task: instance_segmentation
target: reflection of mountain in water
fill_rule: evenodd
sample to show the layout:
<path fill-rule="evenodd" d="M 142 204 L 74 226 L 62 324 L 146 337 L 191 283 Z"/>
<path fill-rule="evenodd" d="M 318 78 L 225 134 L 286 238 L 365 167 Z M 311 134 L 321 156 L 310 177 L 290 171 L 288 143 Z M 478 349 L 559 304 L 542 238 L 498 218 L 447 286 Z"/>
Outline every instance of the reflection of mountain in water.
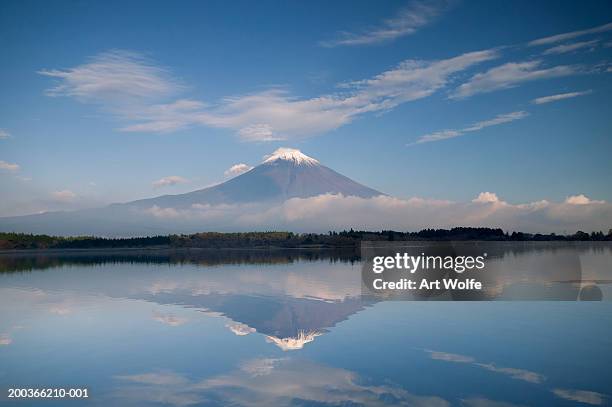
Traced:
<path fill-rule="evenodd" d="M 304 298 L 296 298 L 288 296 L 276 297 L 224 294 L 215 293 L 196 295 L 175 292 L 167 293 L 163 292 L 143 297 L 144 299 L 161 304 L 177 304 L 192 308 L 203 309 L 221 314 L 242 325 L 239 335 L 244 333 L 246 327 L 252 328 L 257 332 L 267 335 L 270 341 L 285 349 L 296 349 L 301 347 L 340 322 L 345 320 L 351 315 L 363 310 L 369 304 L 358 297 L 351 297 L 338 301 L 325 301 L 320 299 Z"/>
<path fill-rule="evenodd" d="M 239 336 L 261 334 L 269 342 L 284 350 L 300 349 L 341 322 L 375 303 L 377 299 L 362 297 L 360 258 L 354 251 L 322 250 L 166 250 L 159 251 L 125 250 L 117 252 L 59 252 L 4 254 L 0 255 L 0 272 L 6 273 L 3 277 L 10 287 L 47 291 L 83 293 L 115 298 L 141 300 L 164 305 L 177 305 L 228 318 L 227 328 Z M 579 259 L 597 258 L 600 266 L 587 268 L 588 284 L 601 284 L 600 295 L 591 298 L 610 298 L 604 283 L 609 280 L 609 260 L 612 248 L 585 244 L 521 244 L 515 245 L 487 243 L 485 249 L 477 244 L 475 248 L 455 250 L 461 254 L 489 252 L 489 269 L 484 279 L 487 299 L 578 299 L 583 277 Z M 47 270 L 56 268 L 51 272 L 29 274 L 26 270 Z M 465 299 L 458 295 L 442 293 L 452 299 Z M 180 321 L 170 321 L 169 325 L 178 326 Z M 587 299 L 587 292 L 580 299 Z M 444 299 L 435 295 L 434 300 Z"/>
<path fill-rule="evenodd" d="M 40 290 L 71 290 L 118 298 L 129 298 L 164 305 L 178 305 L 229 318 L 228 329 L 240 336 L 256 333 L 264 335 L 266 340 L 284 350 L 300 349 L 340 322 L 363 310 L 370 302 L 362 301 L 359 276 L 360 268 L 351 264 L 357 259 L 355 251 L 316 250 L 228 251 L 197 250 L 183 251 L 153 252 L 154 256 L 148 255 L 147 251 L 122 252 L 114 256 L 97 253 L 92 256 L 81 252 L 62 253 L 57 252 L 35 257 L 21 255 L 17 257 L 0 256 L 0 268 L 6 271 L 57 268 L 53 272 L 37 274 L 34 278 L 24 276 L 23 281 L 30 287 L 38 281 Z M 90 265 L 76 273 L 69 270 L 76 266 Z M 103 272 L 106 268 L 112 271 L 112 275 Z M 171 269 L 166 264 L 175 264 Z M 118 268 L 117 263 L 126 265 Z"/>

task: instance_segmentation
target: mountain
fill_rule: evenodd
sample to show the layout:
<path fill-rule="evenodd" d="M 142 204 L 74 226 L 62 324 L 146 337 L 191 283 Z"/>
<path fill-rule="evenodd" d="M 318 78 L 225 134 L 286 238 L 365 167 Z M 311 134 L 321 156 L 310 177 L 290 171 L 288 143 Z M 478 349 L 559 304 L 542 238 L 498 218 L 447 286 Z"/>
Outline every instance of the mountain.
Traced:
<path fill-rule="evenodd" d="M 180 217 L 171 215 L 197 208 L 202 211 L 209 207 L 225 205 L 266 205 L 279 204 L 291 198 L 307 198 L 325 194 L 339 194 L 364 198 L 368 198 L 384 194 L 356 182 L 323 165 L 316 160 L 295 149 L 279 148 L 260 164 L 247 172 L 218 185 L 182 194 L 161 196 L 124 203 L 112 204 L 106 207 L 68 212 L 52 212 L 16 217 L 0 218 L 0 231 L 8 231 L 65 235 L 83 234 L 109 236 L 128 236 L 160 233 L 187 233 L 201 231 L 209 227 L 224 227 L 223 223 L 218 224 L 188 221 Z M 206 217 L 201 215 L 198 220 Z"/>
<path fill-rule="evenodd" d="M 328 193 L 367 198 L 384 194 L 358 183 L 321 164 L 315 159 L 310 157 L 295 149 L 279 148 L 260 165 L 241 175 L 215 186 L 179 195 L 168 195 L 126 203 L 124 205 L 148 208 L 154 206 L 165 208 L 188 208 L 195 204 L 225 204 L 282 201 L 292 198 L 305 198 Z"/>

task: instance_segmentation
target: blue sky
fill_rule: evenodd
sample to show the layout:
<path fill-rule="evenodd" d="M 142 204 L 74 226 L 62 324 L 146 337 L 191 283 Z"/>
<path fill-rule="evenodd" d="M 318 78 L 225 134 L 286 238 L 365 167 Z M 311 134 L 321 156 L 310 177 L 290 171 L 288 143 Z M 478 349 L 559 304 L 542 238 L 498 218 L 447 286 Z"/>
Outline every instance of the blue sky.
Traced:
<path fill-rule="evenodd" d="M 235 164 L 257 165 L 265 155 L 280 147 L 295 147 L 349 177 L 394 196 L 467 201 L 488 190 L 509 202 L 560 201 L 580 193 L 594 200 L 612 201 L 612 128 L 610 94 L 612 87 L 612 6 L 611 2 L 437 1 L 409 2 L 182 2 L 178 8 L 167 2 L 55 2 L 53 6 L 31 1 L 4 1 L 0 6 L 0 163 L 0 216 L 93 206 L 197 189 L 227 179 L 226 171 Z"/>

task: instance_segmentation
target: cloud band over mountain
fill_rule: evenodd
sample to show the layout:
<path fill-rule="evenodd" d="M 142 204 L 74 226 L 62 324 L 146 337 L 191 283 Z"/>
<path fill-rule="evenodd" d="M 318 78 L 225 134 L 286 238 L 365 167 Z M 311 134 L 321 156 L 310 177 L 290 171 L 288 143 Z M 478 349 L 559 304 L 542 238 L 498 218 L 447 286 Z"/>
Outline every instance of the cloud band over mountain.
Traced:
<path fill-rule="evenodd" d="M 593 201 L 583 196 L 573 196 L 560 203 L 542 201 L 517 204 L 507 203 L 491 193 L 483 193 L 471 202 L 456 202 L 418 198 L 402 199 L 385 196 L 366 198 L 329 194 L 306 198 L 293 198 L 274 206 L 256 204 L 196 206 L 181 210 L 153 206 L 142 211 L 162 223 L 166 221 L 173 224 L 198 224 L 214 228 L 225 228 L 229 230 L 243 230 L 247 228 L 258 230 L 297 230 L 305 232 L 325 232 L 329 230 L 355 229 L 370 230 L 417 230 L 425 228 L 445 228 L 468 225 L 473 226 L 493 227 L 537 233 L 565 233 L 580 230 L 600 230 L 604 224 L 612 225 L 612 204 L 601 201 Z"/>

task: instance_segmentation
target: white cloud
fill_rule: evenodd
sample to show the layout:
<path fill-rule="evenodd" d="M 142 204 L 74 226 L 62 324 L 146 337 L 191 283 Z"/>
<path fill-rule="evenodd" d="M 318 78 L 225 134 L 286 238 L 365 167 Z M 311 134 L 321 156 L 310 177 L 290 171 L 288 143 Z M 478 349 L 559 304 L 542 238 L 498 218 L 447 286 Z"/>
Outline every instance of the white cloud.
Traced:
<path fill-rule="evenodd" d="M 597 200 L 592 200 L 583 194 L 578 194 L 580 195 L 575 195 L 567 197 L 565 201 L 566 204 L 575 205 L 601 204 L 605 203 L 605 201 Z"/>
<path fill-rule="evenodd" d="M 553 102 L 566 99 L 587 95 L 592 93 L 592 90 L 588 90 L 586 91 L 572 92 L 552 95 L 548 96 L 540 97 L 532 100 L 532 104 L 544 104 Z"/>
<path fill-rule="evenodd" d="M 141 123 L 124 127 L 123 131 L 170 131 L 196 125 L 233 129 L 247 141 L 265 141 L 304 137 L 329 131 L 351 122 L 358 116 L 368 113 L 390 110 L 403 103 L 420 99 L 431 95 L 446 85 L 453 75 L 481 62 L 498 57 L 496 51 L 488 50 L 469 53 L 445 60 L 433 61 L 422 61 L 408 60 L 401 63 L 398 67 L 380 74 L 370 79 L 342 84 L 345 92 L 327 95 L 309 99 L 300 99 L 290 96 L 285 89 L 273 89 L 258 93 L 224 99 L 221 103 L 213 107 L 198 109 L 180 107 L 175 104 L 156 106 L 142 113 L 138 119 Z"/>
<path fill-rule="evenodd" d="M 206 104 L 198 100 L 180 99 L 169 102 L 158 101 L 180 89 L 166 72 L 136 54 L 116 51 L 99 55 L 89 63 L 62 71 L 43 71 L 44 74 L 60 78 L 62 82 L 49 92 L 53 95 L 63 95 L 72 96 L 84 102 L 94 101 L 100 103 L 127 124 L 120 129 L 124 131 L 167 133 L 195 126 L 203 126 L 233 130 L 245 141 L 267 141 L 309 136 L 333 130 L 352 121 L 363 114 L 390 110 L 403 103 L 427 97 L 444 87 L 453 79 L 454 75 L 478 64 L 499 57 L 496 49 L 467 53 L 451 58 L 433 61 L 405 60 L 395 68 L 368 79 L 343 84 L 338 92 L 308 99 L 301 99 L 290 95 L 286 89 L 274 88 L 257 93 L 224 98 L 215 104 Z"/>
<path fill-rule="evenodd" d="M 47 94 L 51 96 L 72 96 L 82 101 L 102 103 L 106 105 L 113 104 L 125 105 L 169 96 L 177 92 L 182 87 L 164 69 L 155 65 L 141 54 L 123 50 L 112 50 L 92 57 L 88 63 L 64 70 L 40 70 L 40 74 L 58 79 L 60 84 L 47 90 Z"/>
<path fill-rule="evenodd" d="M 0 139 L 7 139 L 12 137 L 10 133 L 7 130 L 3 129 L 0 128 Z"/>
<path fill-rule="evenodd" d="M 491 119 L 475 123 L 463 129 L 449 129 L 435 132 L 419 137 L 416 142 L 408 145 L 427 143 L 444 140 L 461 136 L 469 132 L 473 132 L 481 130 L 485 128 L 511 122 L 517 120 L 523 119 L 529 115 L 529 113 L 525 111 L 518 111 L 499 115 Z"/>
<path fill-rule="evenodd" d="M 597 392 L 581 390 L 567 389 L 557 388 L 552 390 L 552 391 L 556 396 L 566 400 L 575 401 L 581 403 L 593 405 L 603 405 L 608 397 L 605 395 Z"/>
<path fill-rule="evenodd" d="M 492 92 L 498 90 L 514 87 L 524 82 L 565 76 L 575 74 L 579 72 L 579 68 L 575 66 L 563 65 L 556 66 L 549 68 L 540 68 L 542 61 L 538 60 L 518 63 L 511 62 L 492 68 L 485 72 L 476 74 L 467 82 L 459 86 L 449 97 L 453 99 L 460 99 L 469 97 L 476 94 Z"/>
<path fill-rule="evenodd" d="M 249 165 L 242 163 L 237 164 L 233 165 L 223 173 L 227 177 L 234 177 L 242 174 L 251 170 L 253 167 Z"/>
<path fill-rule="evenodd" d="M 61 191 L 56 191 L 52 193 L 53 198 L 58 201 L 63 202 L 69 202 L 75 199 L 77 195 L 74 192 L 70 190 L 59 190 Z"/>
<path fill-rule="evenodd" d="M 477 203 L 497 203 L 502 202 L 495 193 L 487 192 L 481 192 L 476 198 L 472 200 L 472 202 Z"/>
<path fill-rule="evenodd" d="M 533 46 L 542 45 L 546 45 L 563 41 L 568 40 L 586 35 L 604 32 L 612 30 L 612 22 L 604 25 L 599 26 L 588 29 L 575 31 L 551 36 L 538 39 L 532 41 L 527 45 Z"/>
<path fill-rule="evenodd" d="M 549 48 L 543 52 L 544 55 L 557 54 L 561 54 L 566 53 L 585 48 L 591 48 L 595 47 L 599 40 L 590 40 L 592 41 L 577 42 L 568 44 L 564 44 Z"/>
<path fill-rule="evenodd" d="M 188 180 L 182 177 L 174 175 L 175 176 L 167 176 L 153 182 L 152 184 L 154 188 L 157 188 L 169 186 L 173 186 L 179 184 L 187 183 L 189 181 Z"/>
<path fill-rule="evenodd" d="M 0 161 L 0 170 L 7 170 L 5 171 L 15 172 L 19 170 L 20 168 L 20 166 L 19 165 L 15 163 L 11 163 L 1 160 Z"/>
<path fill-rule="evenodd" d="M 152 207 L 143 211 L 153 218 L 149 222 L 158 222 L 162 226 L 169 224 L 175 229 L 185 227 L 195 230 L 207 228 L 221 231 L 252 230 L 291 230 L 303 232 L 325 232 L 329 230 L 357 229 L 362 230 L 419 230 L 425 228 L 448 228 L 457 226 L 500 227 L 506 230 L 539 233 L 559 233 L 581 230 L 608 230 L 612 225 L 612 204 L 601 201 L 590 201 L 581 205 L 565 202 L 557 203 L 544 200 L 517 204 L 508 203 L 492 192 L 482 193 L 472 202 L 456 202 L 418 198 L 402 199 L 386 196 L 368 198 L 327 194 L 308 198 L 293 198 L 275 205 L 266 204 L 200 205 L 185 209 Z"/>
<path fill-rule="evenodd" d="M 242 128 L 238 131 L 238 135 L 244 140 L 261 141 L 277 141 L 283 139 L 275 136 L 270 125 L 265 123 L 256 123 Z"/>
<path fill-rule="evenodd" d="M 324 47 L 367 45 L 384 42 L 415 33 L 419 29 L 431 23 L 442 13 L 449 7 L 449 2 L 440 0 L 437 1 L 430 0 L 426 1 L 414 1 L 406 7 L 399 11 L 396 16 L 383 22 L 381 26 L 370 29 L 359 33 L 341 32 L 338 39 L 320 42 Z"/>
<path fill-rule="evenodd" d="M 492 119 L 478 122 L 467 128 L 463 131 L 477 131 L 488 127 L 506 123 L 525 118 L 530 114 L 524 111 L 518 111 L 505 114 L 501 114 Z"/>

